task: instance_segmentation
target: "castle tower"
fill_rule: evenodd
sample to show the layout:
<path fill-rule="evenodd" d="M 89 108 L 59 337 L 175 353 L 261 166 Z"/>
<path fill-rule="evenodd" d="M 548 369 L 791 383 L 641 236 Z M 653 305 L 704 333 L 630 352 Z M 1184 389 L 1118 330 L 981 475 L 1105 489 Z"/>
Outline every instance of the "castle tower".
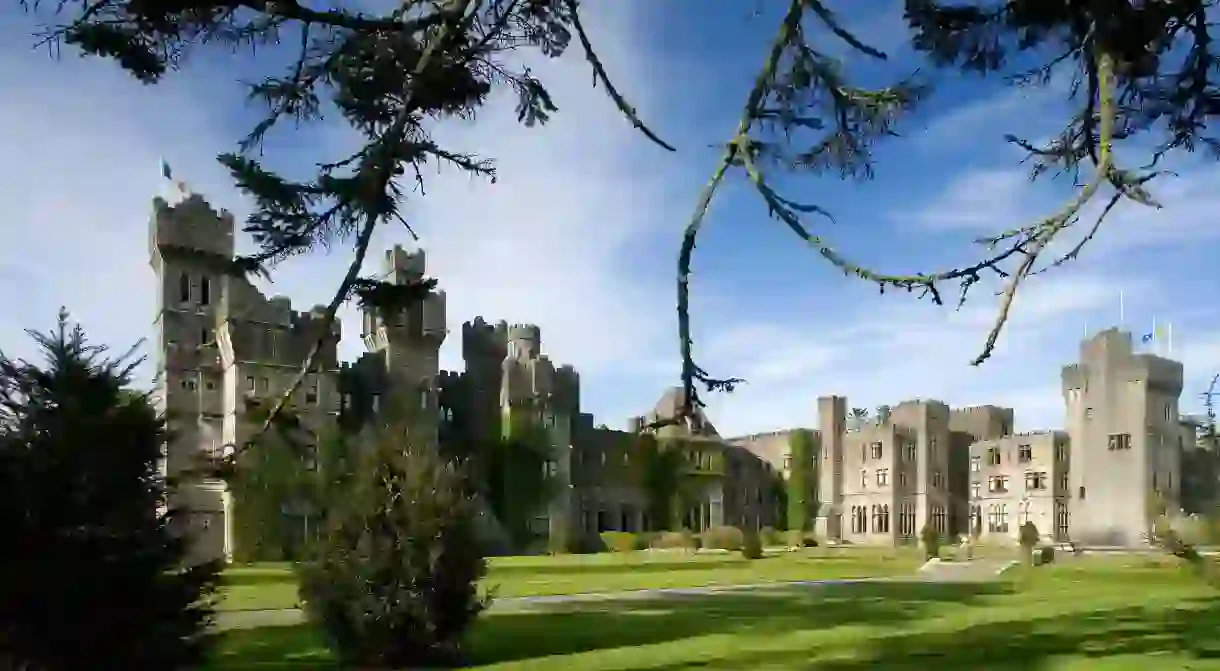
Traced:
<path fill-rule="evenodd" d="M 161 198 L 154 199 L 149 238 L 150 263 L 157 277 L 157 302 L 155 314 L 157 383 L 156 396 L 173 439 L 167 446 L 163 472 L 171 477 L 198 465 L 199 451 L 220 449 L 224 403 L 221 372 L 215 344 L 224 268 L 234 255 L 234 218 L 229 212 L 215 212 L 201 196 L 193 194 L 173 206 Z M 216 558 L 226 552 L 228 532 L 224 512 L 228 499 L 222 481 L 202 481 L 180 486 L 172 504 L 188 511 L 181 522 L 196 540 L 192 550 L 203 559 Z"/>
<path fill-rule="evenodd" d="M 439 374 L 439 350 L 446 337 L 446 298 L 443 291 L 430 293 L 424 300 L 401 310 L 390 312 L 377 308 L 365 308 L 363 316 L 363 339 L 369 351 L 381 354 L 392 398 L 386 400 L 406 412 L 418 412 L 422 429 L 428 433 L 428 440 L 435 442 L 438 416 L 437 381 Z M 426 258 L 423 250 L 408 254 L 400 245 L 386 251 L 381 281 L 401 285 L 418 281 L 424 277 Z"/>
<path fill-rule="evenodd" d="M 1176 448 L 1179 435 L 1178 401 L 1183 385 L 1183 368 L 1180 363 L 1149 354 L 1134 354 L 1131 333 L 1111 328 L 1082 343 L 1080 362 L 1064 367 L 1061 374 L 1070 443 L 1070 507 L 1069 532 L 1072 539 L 1084 543 L 1131 546 L 1142 543 L 1142 535 L 1148 532 L 1150 505 L 1159 492 L 1173 499 L 1180 485 L 1180 465 Z"/>
<path fill-rule="evenodd" d="M 550 412 L 549 403 L 555 380 L 555 368 L 548 359 L 540 355 L 541 345 L 541 335 L 539 326 L 526 324 L 514 324 L 508 327 L 506 341 L 506 354 L 501 364 L 501 391 L 500 400 L 503 437 L 508 438 L 519 434 L 538 422 L 544 424 L 554 419 L 546 417 Z"/>
<path fill-rule="evenodd" d="M 847 398 L 840 396 L 818 397 L 820 445 L 817 469 L 819 499 L 815 532 L 823 538 L 842 539 L 843 467 L 844 438 L 846 431 Z"/>

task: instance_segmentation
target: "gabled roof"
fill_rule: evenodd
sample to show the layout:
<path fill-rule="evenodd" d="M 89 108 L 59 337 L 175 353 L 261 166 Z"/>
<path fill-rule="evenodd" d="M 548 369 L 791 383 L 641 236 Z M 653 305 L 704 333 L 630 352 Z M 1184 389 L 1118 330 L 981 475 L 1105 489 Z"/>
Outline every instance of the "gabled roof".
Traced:
<path fill-rule="evenodd" d="M 683 422 L 676 425 L 661 427 L 659 434 L 669 437 L 687 437 L 720 438 L 718 432 L 708 419 L 701 408 L 695 406 L 694 411 L 699 429 L 693 432 L 688 422 Z M 657 421 L 676 418 L 685 400 L 684 388 L 675 386 L 667 389 L 654 407 L 653 412 Z"/>

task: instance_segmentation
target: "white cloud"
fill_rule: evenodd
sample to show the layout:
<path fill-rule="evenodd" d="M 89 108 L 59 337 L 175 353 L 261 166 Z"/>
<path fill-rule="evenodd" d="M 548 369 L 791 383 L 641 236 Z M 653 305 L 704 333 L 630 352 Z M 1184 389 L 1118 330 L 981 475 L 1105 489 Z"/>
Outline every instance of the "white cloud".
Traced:
<path fill-rule="evenodd" d="M 530 130 L 516 123 L 510 100 L 495 99 L 474 124 L 446 129 L 445 140 L 498 161 L 498 184 L 470 182 L 463 176 L 443 174 L 429 180 L 427 197 L 409 200 L 404 211 L 427 247 L 430 267 L 448 293 L 451 335 L 445 362 L 460 366 L 460 323 L 476 316 L 542 325 L 545 351 L 594 375 L 648 349 L 670 322 L 671 291 L 652 292 L 648 273 L 630 273 L 631 246 L 671 213 L 665 182 L 677 164 L 631 128 L 600 89 L 590 86 L 590 71 L 576 43 L 564 59 L 532 64 L 561 109 L 551 124 Z M 67 305 L 96 340 L 120 345 L 151 335 L 155 288 L 148 264 L 147 219 L 159 183 L 158 156 L 166 155 L 175 172 L 214 202 L 240 212 L 245 208 L 212 157 L 233 147 L 246 127 L 231 123 L 240 98 L 219 96 L 220 84 L 232 86 L 239 75 L 221 70 L 194 70 L 180 81 L 144 88 L 107 63 L 70 56 L 54 63 L 43 53 L 23 50 L 22 32 L 33 25 L 19 15 L 0 54 L 0 143 L 13 158 L 0 166 L 6 197 L 5 250 L 0 257 L 0 291 L 19 302 L 6 305 L 0 347 L 18 354 L 29 350 L 21 328 L 51 323 L 56 305 Z M 644 116 L 659 118 L 664 77 L 646 43 L 644 3 L 591 4 L 587 21 L 609 73 Z M 292 260 L 275 269 L 272 291 L 292 297 L 297 310 L 328 301 L 350 258 L 349 246 Z M 362 351 L 354 310 L 343 311 L 347 355 Z M 410 243 L 405 230 L 382 234 L 379 244 Z M 294 143 L 329 142 L 330 136 L 300 134 Z"/>
<path fill-rule="evenodd" d="M 873 407 L 914 398 L 934 398 L 956 406 L 991 404 L 1014 406 L 1020 430 L 1062 427 L 1062 404 L 1058 388 L 1060 366 L 1073 361 L 1090 316 L 1095 330 L 1111 325 L 1104 317 L 1117 311 L 1114 276 L 1067 271 L 1054 277 L 1040 278 L 1028 284 L 992 358 L 980 367 L 970 366 L 995 318 L 996 303 L 981 292 L 960 311 L 917 303 L 907 297 L 871 302 L 856 314 L 840 315 L 837 322 L 816 320 L 755 326 L 752 333 L 728 333 L 727 338 L 710 343 L 700 359 L 715 372 L 742 376 L 749 382 L 733 393 L 708 396 L 710 416 L 724 434 L 743 434 L 797 425 L 816 426 L 816 397 L 831 394 L 846 395 L 851 406 Z M 1149 282 L 1124 284 L 1132 304 L 1154 295 L 1158 288 Z M 755 348 L 776 353 L 763 369 L 750 366 Z M 767 376 L 766 371 L 791 369 L 791 375 Z M 741 342 L 735 356 L 727 343 Z"/>

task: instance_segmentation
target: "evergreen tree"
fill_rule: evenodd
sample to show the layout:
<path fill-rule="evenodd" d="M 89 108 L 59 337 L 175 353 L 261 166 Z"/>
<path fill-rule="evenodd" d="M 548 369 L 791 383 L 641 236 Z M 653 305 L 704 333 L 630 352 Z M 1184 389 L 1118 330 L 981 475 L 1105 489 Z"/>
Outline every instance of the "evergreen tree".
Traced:
<path fill-rule="evenodd" d="M 679 248 L 676 283 L 683 408 L 665 423 L 701 423 L 699 389 L 731 391 L 742 379 L 713 377 L 694 360 L 689 309 L 692 257 L 705 215 L 725 179 L 740 174 L 773 216 L 823 260 L 849 276 L 942 303 L 945 290 L 956 291 L 960 302 L 986 278 L 1001 278 L 997 317 L 973 363 L 987 361 L 1007 320 L 1016 295 L 1026 278 L 1076 259 L 1120 201 L 1157 205 L 1144 186 L 1160 174 L 1154 167 L 1167 153 L 1205 148 L 1213 159 L 1220 154 L 1220 138 L 1206 130 L 1219 111 L 1218 66 L 1207 13 L 1214 0 L 952 0 L 905 0 L 902 7 L 914 47 L 934 65 L 1033 86 L 1059 75 L 1071 83 L 1067 95 L 1078 111 L 1047 144 L 1009 138 L 1030 155 L 1035 176 L 1057 171 L 1080 177 L 1078 191 L 1058 211 L 978 239 L 985 251 L 963 265 L 908 274 L 881 271 L 840 253 L 814 226 L 832 215 L 824 206 L 785 195 L 784 187 L 808 176 L 872 177 L 876 143 L 896 135 L 900 122 L 929 92 L 930 77 L 900 77 L 888 85 L 872 85 L 835 53 L 845 46 L 860 60 L 884 61 L 888 56 L 849 30 L 823 0 L 777 0 L 767 5 L 783 12 L 754 84 L 745 94 L 738 122 L 696 203 Z M 545 122 L 558 110 L 543 84 L 514 57 L 525 46 L 556 57 L 576 38 L 598 83 L 626 118 L 657 145 L 674 150 L 643 123 L 607 74 L 581 21 L 581 0 L 399 0 L 374 9 L 345 2 L 274 2 L 105 0 L 21 1 L 25 7 L 53 7 L 63 21 L 46 37 L 114 61 L 144 83 L 152 83 L 187 62 L 181 55 L 198 46 L 291 45 L 292 55 L 270 51 L 249 93 L 269 111 L 223 162 L 256 205 L 245 226 L 261 249 L 233 265 L 233 272 L 259 272 L 263 264 L 313 249 L 350 241 L 353 260 L 325 312 L 329 323 L 340 305 L 356 294 L 366 303 L 393 308 L 418 299 L 431 281 L 396 287 L 358 276 L 375 227 L 403 221 L 397 210 L 408 180 L 423 184 L 426 163 L 492 178 L 495 170 L 490 160 L 441 146 L 431 132 L 441 121 L 471 118 L 497 87 L 519 95 L 518 117 L 526 126 Z M 360 150 L 321 165 L 318 174 L 298 182 L 274 173 L 251 157 L 269 131 L 283 122 L 311 122 L 334 110 L 365 140 Z M 1114 147 L 1124 141 L 1152 159 L 1147 169 L 1129 170 L 1116 163 Z M 271 415 L 276 416 L 300 384 L 320 350 L 320 339 Z M 1047 250 L 1074 233 L 1077 239 L 1057 258 Z M 1099 198 L 1106 199 L 1095 217 L 1083 208 Z"/>
<path fill-rule="evenodd" d="M 378 431 L 371 446 L 356 453 L 358 465 L 341 499 L 330 503 L 320 538 L 309 560 L 298 567 L 302 600 L 307 616 L 322 630 L 343 662 L 355 666 L 385 668 L 431 668 L 460 662 L 463 635 L 489 603 L 480 595 L 478 582 L 487 571 L 477 527 L 477 508 L 474 493 L 462 469 L 411 437 L 408 429 L 399 424 Z"/>
<path fill-rule="evenodd" d="M 128 387 L 135 364 L 129 355 L 110 359 L 105 347 L 89 344 L 80 326 L 71 326 L 62 311 L 56 329 L 46 334 L 30 332 L 46 358 L 41 365 L 0 355 L 0 525 L 0 555 L 5 563 L 0 575 L 0 668 L 75 671 L 82 669 L 196 669 L 204 656 L 218 570 L 214 564 L 184 567 L 185 541 L 170 530 L 171 513 L 163 513 L 167 487 L 158 469 L 166 440 L 163 423 L 145 395 Z"/>

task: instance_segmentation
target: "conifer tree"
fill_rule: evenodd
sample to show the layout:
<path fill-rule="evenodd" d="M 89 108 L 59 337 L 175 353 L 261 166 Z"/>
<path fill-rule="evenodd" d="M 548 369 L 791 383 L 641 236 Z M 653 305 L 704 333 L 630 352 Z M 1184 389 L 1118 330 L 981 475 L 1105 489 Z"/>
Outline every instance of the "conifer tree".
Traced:
<path fill-rule="evenodd" d="M 464 634 L 488 604 L 478 587 L 487 570 L 477 526 L 478 510 L 472 485 L 461 467 L 412 436 L 408 426 L 394 422 L 373 434 L 373 443 L 353 454 L 357 467 L 344 485 L 344 497 L 330 502 L 322 533 L 308 560 L 298 567 L 301 596 L 307 616 L 322 630 L 343 663 L 364 668 L 435 668 L 461 662 Z"/>
<path fill-rule="evenodd" d="M 75 671 L 81 669 L 197 669 L 205 653 L 218 567 L 210 564 L 186 567 L 186 541 L 170 529 L 173 512 L 165 513 L 167 489 L 159 470 L 166 438 L 161 421 L 146 395 L 131 388 L 131 373 L 137 362 L 129 355 L 111 358 L 103 346 L 90 344 L 79 326 L 72 326 L 63 312 L 55 329 L 48 333 L 29 332 L 42 350 L 42 364 L 0 356 L 0 522 L 5 530 L 0 536 L 0 668 Z"/>
<path fill-rule="evenodd" d="M 896 135 L 902 118 L 930 92 L 936 72 L 900 77 L 888 86 L 865 86 L 833 51 L 843 45 L 865 59 L 884 61 L 887 55 L 847 28 L 823 0 L 772 0 L 783 13 L 751 90 L 745 92 L 740 117 L 685 228 L 677 264 L 677 305 L 684 407 L 671 422 L 699 423 L 700 389 L 731 391 L 742 379 L 713 377 L 694 360 L 689 311 L 692 257 L 705 214 L 723 182 L 735 174 L 744 177 L 774 217 L 820 260 L 884 290 L 904 290 L 942 305 L 947 290 L 955 288 L 959 305 L 987 277 L 1001 281 L 998 314 L 973 365 L 989 359 L 1023 281 L 1077 258 L 1121 201 L 1158 206 L 1144 186 L 1160 174 L 1156 167 L 1170 153 L 1204 148 L 1212 159 L 1220 154 L 1220 140 L 1206 129 L 1220 110 L 1208 9 L 1215 0 L 1003 0 L 904 0 L 903 11 L 915 47 L 934 67 L 1037 86 L 1059 75 L 1071 83 L 1067 94 L 1078 110 L 1060 135 L 1045 144 L 1009 137 L 1030 155 L 1034 176 L 1063 172 L 1078 179 L 1079 191 L 1061 207 L 1030 223 L 1013 222 L 979 240 L 984 250 L 970 264 L 903 275 L 876 269 L 840 253 L 817 225 L 833 215 L 824 204 L 803 202 L 780 187 L 823 174 L 864 180 L 874 174 L 876 142 Z M 263 265 L 316 248 L 350 243 L 353 260 L 327 308 L 327 320 L 349 298 L 388 308 L 419 299 L 432 281 L 394 287 L 358 275 L 375 227 L 385 223 L 408 225 L 398 210 L 408 186 L 424 186 L 423 168 L 438 165 L 494 180 L 491 159 L 446 148 L 431 134 L 438 122 L 472 116 L 495 88 L 510 88 L 519 96 L 518 117 L 527 126 L 546 122 L 558 109 L 543 83 L 507 55 L 529 47 L 550 58 L 577 40 L 594 78 L 628 121 L 661 148 L 675 149 L 645 125 L 608 75 L 581 20 L 581 0 L 397 0 L 379 9 L 342 2 L 215 0 L 151 2 L 144 0 L 21 0 L 21 5 L 53 11 L 61 21 L 44 37 L 91 55 L 112 59 L 141 81 L 155 84 L 169 71 L 184 68 L 193 48 L 280 44 L 292 50 L 292 57 L 270 56 L 249 93 L 268 113 L 222 162 L 256 205 L 245 226 L 261 249 L 230 267 L 233 272 L 263 272 Z M 309 179 L 287 180 L 251 157 L 267 133 L 284 122 L 309 123 L 335 111 L 364 139 L 362 148 L 325 164 Z M 1117 164 L 1114 149 L 1119 143 L 1152 148 L 1148 167 L 1136 170 Z M 304 377 L 320 347 L 316 346 L 264 425 L 268 427 Z M 1095 201 L 1105 204 L 1094 217 L 1084 208 Z M 1067 239 L 1065 252 L 1051 245 Z"/>

